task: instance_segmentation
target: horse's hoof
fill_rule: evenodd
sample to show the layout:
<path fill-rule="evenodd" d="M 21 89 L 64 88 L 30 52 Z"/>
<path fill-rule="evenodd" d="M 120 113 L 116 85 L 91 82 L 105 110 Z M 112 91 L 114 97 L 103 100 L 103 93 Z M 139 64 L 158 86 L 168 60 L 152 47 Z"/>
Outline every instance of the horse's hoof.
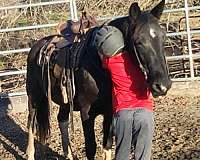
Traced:
<path fill-rule="evenodd" d="M 65 156 L 65 159 L 68 160 L 79 160 L 77 156 L 72 157 L 70 156 Z"/>
<path fill-rule="evenodd" d="M 108 149 L 103 149 L 103 160 L 112 160 L 111 153 L 112 155 L 111 149 L 107 150 Z"/>
<path fill-rule="evenodd" d="M 28 149 L 27 148 L 26 153 L 27 157 L 26 155 L 27 159 L 28 160 L 35 160 L 34 156 L 34 152 L 33 152 Z"/>
<path fill-rule="evenodd" d="M 76 154 L 73 159 L 74 160 L 79 160 Z"/>
<path fill-rule="evenodd" d="M 27 156 L 27 160 L 35 160 L 34 157 L 35 156 Z"/>
<path fill-rule="evenodd" d="M 64 154 L 64 156 L 65 160 L 74 160 L 73 157 L 69 156 Z"/>

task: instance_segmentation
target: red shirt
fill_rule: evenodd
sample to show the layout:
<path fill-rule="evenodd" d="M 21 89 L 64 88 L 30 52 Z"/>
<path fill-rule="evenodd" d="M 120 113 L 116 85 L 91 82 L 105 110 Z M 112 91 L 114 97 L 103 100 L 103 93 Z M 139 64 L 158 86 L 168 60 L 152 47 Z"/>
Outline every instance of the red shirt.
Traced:
<path fill-rule="evenodd" d="M 109 70 L 110 71 L 113 84 L 112 94 L 113 108 L 114 113 L 115 113 L 123 109 L 145 108 L 151 111 L 153 110 L 153 102 L 151 93 L 149 89 L 144 75 L 139 67 L 139 66 L 133 64 L 129 55 L 128 52 L 122 52 L 117 55 L 110 58 L 103 57 L 103 66 Z"/>

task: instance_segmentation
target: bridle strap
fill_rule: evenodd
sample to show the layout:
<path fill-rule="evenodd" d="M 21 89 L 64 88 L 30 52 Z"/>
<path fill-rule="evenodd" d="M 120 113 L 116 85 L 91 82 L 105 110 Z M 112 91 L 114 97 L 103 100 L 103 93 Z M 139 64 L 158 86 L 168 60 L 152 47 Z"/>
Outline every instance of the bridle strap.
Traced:
<path fill-rule="evenodd" d="M 139 64 L 139 66 L 141 70 L 145 76 L 145 79 L 147 79 L 147 72 L 139 57 L 139 55 L 136 48 L 134 44 L 133 43 L 133 47 L 135 54 L 136 58 Z"/>

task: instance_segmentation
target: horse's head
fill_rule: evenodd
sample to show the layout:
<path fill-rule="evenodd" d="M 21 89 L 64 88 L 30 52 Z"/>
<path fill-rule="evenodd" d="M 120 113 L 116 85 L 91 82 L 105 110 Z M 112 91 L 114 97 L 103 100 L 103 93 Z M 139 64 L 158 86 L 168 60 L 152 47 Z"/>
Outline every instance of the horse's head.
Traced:
<path fill-rule="evenodd" d="M 164 7 L 166 1 L 162 0 L 160 3 L 149 12 L 142 12 L 139 7 L 137 3 L 132 4 L 129 10 L 129 16 L 112 22 L 110 24 L 115 26 L 120 29 L 123 33 L 127 48 L 135 57 L 139 63 L 143 71 L 145 71 L 147 76 L 147 80 L 152 92 L 154 97 L 165 95 L 170 88 L 172 83 L 170 79 L 165 58 L 164 49 L 165 32 L 161 28 L 159 24 L 159 20 L 162 14 Z M 121 21 L 121 23 L 118 22 Z"/>

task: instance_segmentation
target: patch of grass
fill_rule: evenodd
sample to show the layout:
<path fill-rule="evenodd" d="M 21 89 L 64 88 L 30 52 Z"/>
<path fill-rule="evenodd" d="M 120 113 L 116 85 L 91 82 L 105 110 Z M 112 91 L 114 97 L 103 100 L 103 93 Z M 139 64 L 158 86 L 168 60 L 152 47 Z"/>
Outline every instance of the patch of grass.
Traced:
<path fill-rule="evenodd" d="M 24 18 L 22 18 L 17 21 L 17 26 L 25 26 L 29 24 L 30 23 L 28 19 Z"/>
<path fill-rule="evenodd" d="M 3 60 L 4 59 L 0 59 L 0 70 L 4 70 L 5 68 Z"/>
<path fill-rule="evenodd" d="M 53 12 L 55 13 L 49 13 L 46 15 L 51 23 L 51 21 L 54 22 L 56 21 L 57 22 L 64 20 L 65 20 L 70 16 L 62 13 L 64 12 L 59 12 L 61 13 L 57 12 L 58 13 Z"/>

